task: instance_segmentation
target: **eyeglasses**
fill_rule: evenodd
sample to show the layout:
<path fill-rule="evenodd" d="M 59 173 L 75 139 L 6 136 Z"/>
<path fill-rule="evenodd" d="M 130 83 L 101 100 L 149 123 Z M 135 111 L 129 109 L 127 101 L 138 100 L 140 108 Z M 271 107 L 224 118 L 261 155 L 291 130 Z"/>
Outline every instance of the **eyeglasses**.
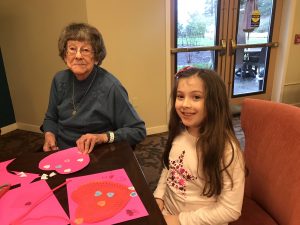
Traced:
<path fill-rule="evenodd" d="M 82 56 L 89 56 L 94 52 L 89 48 L 79 48 L 79 49 L 75 47 L 70 46 L 70 47 L 67 48 L 67 53 L 70 55 L 76 55 L 78 51 L 79 51 Z"/>

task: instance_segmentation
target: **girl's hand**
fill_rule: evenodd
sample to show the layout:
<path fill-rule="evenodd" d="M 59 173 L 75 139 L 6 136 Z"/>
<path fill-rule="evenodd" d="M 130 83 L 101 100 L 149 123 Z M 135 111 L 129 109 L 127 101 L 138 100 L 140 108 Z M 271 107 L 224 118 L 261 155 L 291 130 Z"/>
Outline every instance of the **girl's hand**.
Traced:
<path fill-rule="evenodd" d="M 178 215 L 164 215 L 164 218 L 167 224 L 168 225 L 180 225 L 180 224 L 179 220 Z"/>
<path fill-rule="evenodd" d="M 80 152 L 84 153 L 82 154 L 87 154 L 91 152 L 96 144 L 108 143 L 108 138 L 106 134 L 93 134 L 87 133 L 89 134 L 82 135 L 76 142 L 78 148 Z"/>
<path fill-rule="evenodd" d="M 164 201 L 163 200 L 159 198 L 155 198 L 157 204 L 161 211 L 163 210 L 164 205 Z"/>
<path fill-rule="evenodd" d="M 48 151 L 59 150 L 59 149 L 56 144 L 56 140 L 55 135 L 51 132 L 46 132 L 45 135 L 45 141 L 43 147 L 43 151 Z"/>

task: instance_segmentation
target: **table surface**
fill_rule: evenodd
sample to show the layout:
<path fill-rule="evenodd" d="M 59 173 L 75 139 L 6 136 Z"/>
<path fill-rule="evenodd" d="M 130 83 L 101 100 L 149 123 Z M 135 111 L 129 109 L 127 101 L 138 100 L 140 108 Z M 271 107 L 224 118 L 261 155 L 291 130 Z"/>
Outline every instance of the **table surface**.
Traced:
<path fill-rule="evenodd" d="M 96 146 L 94 150 L 90 154 L 90 164 L 82 170 L 66 175 L 58 174 L 50 179 L 46 180 L 51 189 L 64 182 L 68 178 L 92 174 L 123 168 L 126 172 L 149 214 L 148 216 L 124 222 L 118 224 L 135 225 L 166 225 L 162 215 L 156 203 L 152 193 L 148 186 L 142 171 L 134 154 L 130 146 L 126 142 L 107 144 Z M 7 169 L 11 171 L 21 171 L 31 173 L 43 174 L 45 171 L 39 169 L 38 166 L 40 160 L 54 152 L 38 152 L 34 153 L 27 153 L 16 159 L 8 165 Z M 68 215 L 68 202 L 66 185 L 54 192 L 57 198 Z"/>

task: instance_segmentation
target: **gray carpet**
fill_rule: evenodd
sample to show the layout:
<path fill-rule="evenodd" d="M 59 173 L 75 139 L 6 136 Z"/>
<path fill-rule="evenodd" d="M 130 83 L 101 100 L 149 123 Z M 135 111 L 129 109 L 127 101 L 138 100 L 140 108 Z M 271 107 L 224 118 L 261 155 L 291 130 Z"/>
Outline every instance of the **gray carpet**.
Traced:
<path fill-rule="evenodd" d="M 167 138 L 167 133 L 164 133 L 148 136 L 147 136 L 145 140 L 136 146 L 136 148 L 134 152 L 140 164 L 150 188 L 153 192 L 156 187 L 160 175 L 161 165 L 161 159 L 164 148 Z M 42 147 L 43 141 L 43 134 L 36 133 L 20 130 L 16 130 L 7 134 L 0 136 L 0 161 L 5 161 L 19 156 L 25 152 L 32 152 L 36 151 Z M 240 122 L 239 117 L 234 117 L 233 121 L 236 134 L 243 149 L 244 146 L 244 135 L 242 130 L 240 126 Z"/>

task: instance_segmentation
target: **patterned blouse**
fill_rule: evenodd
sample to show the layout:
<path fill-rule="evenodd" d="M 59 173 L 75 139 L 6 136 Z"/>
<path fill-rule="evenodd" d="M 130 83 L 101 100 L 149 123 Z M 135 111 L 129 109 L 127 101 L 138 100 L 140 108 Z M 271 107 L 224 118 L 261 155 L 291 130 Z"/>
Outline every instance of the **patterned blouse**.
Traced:
<path fill-rule="evenodd" d="M 208 197 L 201 195 L 205 184 L 203 174 L 201 170 L 202 166 L 197 162 L 201 162 L 201 153 L 197 157 L 196 146 L 197 138 L 192 136 L 185 129 L 179 136 L 174 139 L 169 157 L 169 169 L 165 168 L 163 170 L 157 187 L 154 193 L 154 198 L 159 198 L 164 200 L 164 205 L 163 214 L 167 214 L 178 215 L 181 225 L 200 225 L 204 224 L 217 225 L 225 225 L 232 221 L 236 220 L 240 216 L 243 198 L 245 177 L 244 172 L 244 164 L 241 150 L 234 146 L 235 157 L 229 168 L 229 172 L 233 179 L 233 188 L 232 188 L 230 179 L 225 173 L 223 174 L 224 180 L 222 193 L 218 196 Z M 225 151 L 225 163 L 231 159 L 232 155 L 232 150 L 229 144 Z"/>

